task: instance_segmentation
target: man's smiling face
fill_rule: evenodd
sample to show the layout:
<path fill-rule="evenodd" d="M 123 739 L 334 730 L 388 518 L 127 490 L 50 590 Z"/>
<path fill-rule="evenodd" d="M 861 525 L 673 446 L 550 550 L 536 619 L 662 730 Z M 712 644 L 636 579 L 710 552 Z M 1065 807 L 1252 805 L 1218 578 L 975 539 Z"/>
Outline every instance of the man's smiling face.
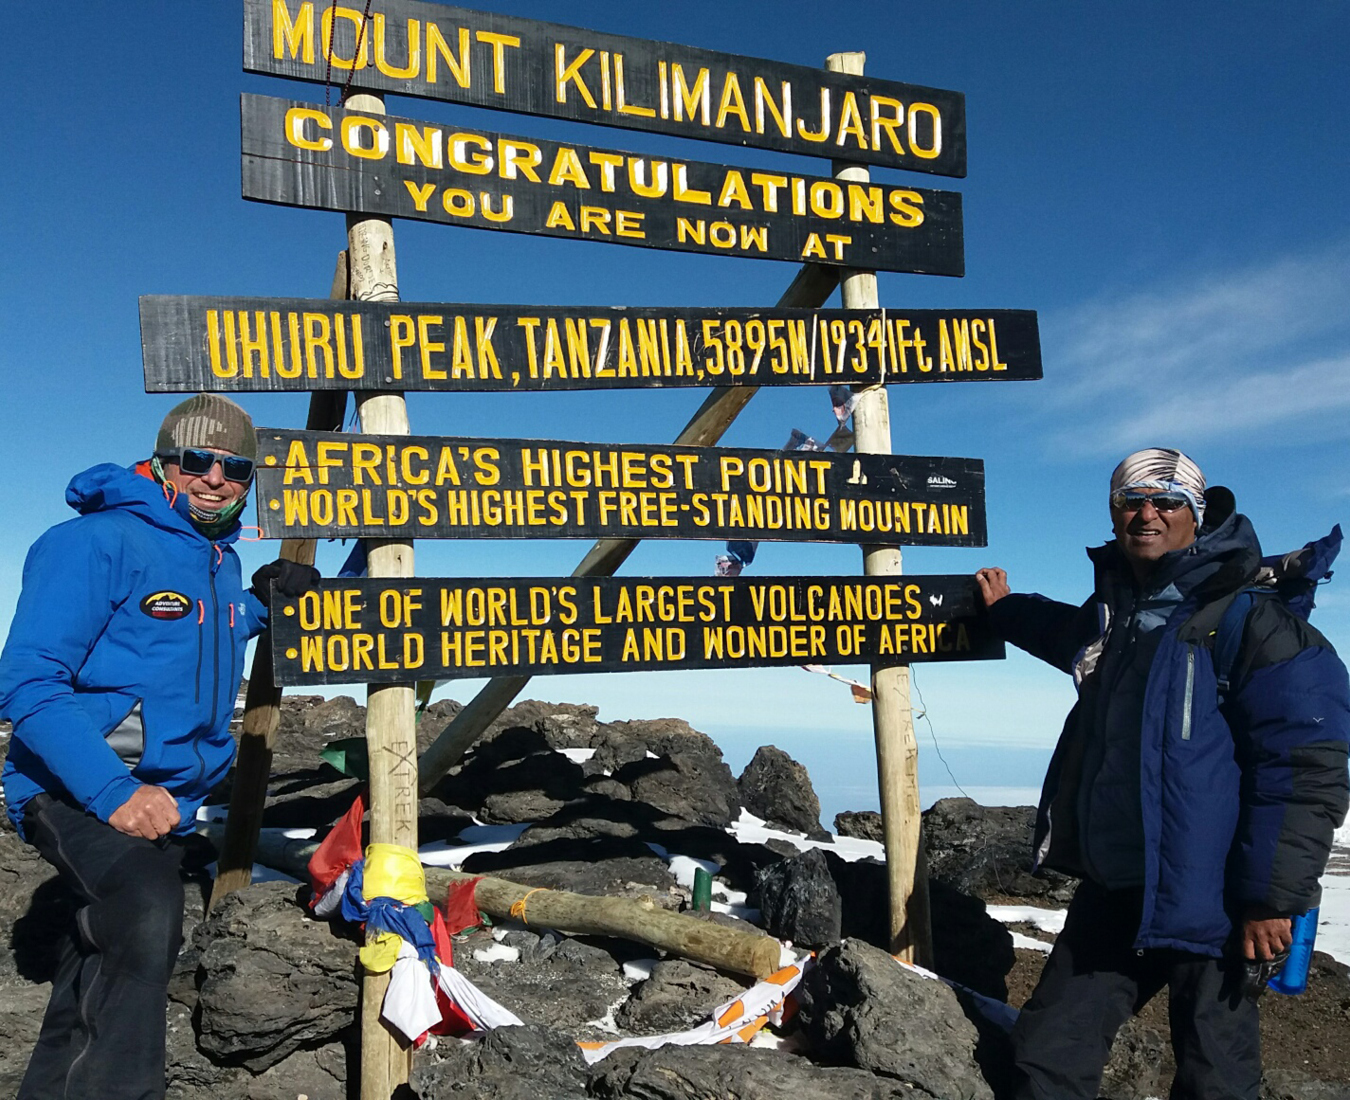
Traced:
<path fill-rule="evenodd" d="M 249 484 L 227 480 L 224 476 L 220 462 L 215 462 L 205 474 L 195 475 L 184 472 L 177 463 L 165 462 L 163 466 L 164 477 L 181 492 L 186 494 L 190 504 L 201 512 L 219 512 L 248 493 Z M 230 455 L 234 453 L 216 448 L 201 448 L 220 455 Z"/>
<path fill-rule="evenodd" d="M 1111 510 L 1114 534 L 1122 551 L 1137 575 L 1143 576 L 1168 552 L 1185 548 L 1194 542 L 1197 534 L 1195 515 L 1183 497 L 1181 507 L 1155 507 L 1150 498 L 1159 497 L 1168 504 L 1176 503 L 1177 494 L 1155 489 L 1142 488 L 1112 495 Z"/>

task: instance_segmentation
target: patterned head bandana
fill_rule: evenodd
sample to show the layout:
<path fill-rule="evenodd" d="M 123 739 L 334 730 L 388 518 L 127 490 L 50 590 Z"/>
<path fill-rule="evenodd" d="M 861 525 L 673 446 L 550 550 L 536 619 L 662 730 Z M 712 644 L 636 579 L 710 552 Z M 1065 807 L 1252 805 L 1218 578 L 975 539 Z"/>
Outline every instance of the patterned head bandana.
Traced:
<path fill-rule="evenodd" d="M 1115 468 L 1110 481 L 1110 493 L 1125 490 L 1148 488 L 1179 493 L 1187 498 L 1195 516 L 1197 526 L 1202 525 L 1204 516 L 1206 480 L 1196 463 L 1179 450 L 1160 448 L 1148 448 L 1129 455 Z"/>

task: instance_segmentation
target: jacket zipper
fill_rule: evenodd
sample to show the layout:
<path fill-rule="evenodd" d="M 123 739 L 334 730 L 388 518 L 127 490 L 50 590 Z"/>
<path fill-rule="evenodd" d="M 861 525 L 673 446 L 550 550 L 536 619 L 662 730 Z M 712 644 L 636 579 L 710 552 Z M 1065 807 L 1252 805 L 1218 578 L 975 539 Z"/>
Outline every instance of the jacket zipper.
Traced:
<path fill-rule="evenodd" d="M 219 548 L 212 544 L 212 548 L 216 553 L 216 560 L 209 565 L 208 572 L 209 586 L 212 602 L 213 646 L 213 681 L 209 728 L 214 728 L 219 704 L 219 664 L 220 650 L 219 635 L 220 619 L 217 592 L 215 583 L 216 569 L 221 557 Z M 200 785 L 205 773 L 205 762 L 200 750 L 199 738 L 194 738 L 193 744 L 198 763 L 198 773 L 196 785 Z"/>
<path fill-rule="evenodd" d="M 1191 739 L 1191 733 L 1195 663 L 1195 646 L 1187 645 L 1187 666 L 1182 718 L 1181 739 L 1186 741 Z"/>
<path fill-rule="evenodd" d="M 194 694 L 194 703 L 200 703 L 201 691 L 200 679 L 204 654 L 204 625 L 205 611 L 203 602 L 198 599 L 198 647 L 196 671 Z"/>

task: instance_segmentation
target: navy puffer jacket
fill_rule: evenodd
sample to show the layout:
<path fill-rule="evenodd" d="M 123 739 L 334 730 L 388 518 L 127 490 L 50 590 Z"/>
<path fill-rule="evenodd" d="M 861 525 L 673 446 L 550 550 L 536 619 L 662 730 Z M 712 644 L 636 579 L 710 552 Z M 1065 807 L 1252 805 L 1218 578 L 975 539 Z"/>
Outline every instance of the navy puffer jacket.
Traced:
<path fill-rule="evenodd" d="M 1273 597 L 1259 600 L 1247 620 L 1230 691 L 1221 708 L 1213 656 L 1214 604 L 1249 583 L 1260 559 L 1259 543 L 1247 518 L 1232 513 L 1186 548 L 1164 556 L 1157 574 L 1189 578 L 1184 598 L 1166 623 L 1146 681 L 1140 743 L 1139 793 L 1144 845 L 1144 906 L 1135 948 L 1171 948 L 1220 956 L 1244 907 L 1255 903 L 1284 914 L 1301 913 L 1316 904 L 1334 833 L 1344 819 L 1350 799 L 1346 749 L 1350 739 L 1350 685 L 1344 665 L 1323 636 Z M 1036 864 L 1076 875 L 1085 874 L 1078 814 L 1080 788 L 1100 778 L 1085 774 L 1084 761 L 1102 757 L 1085 750 L 1097 735 L 1096 664 L 1108 636 L 1121 589 L 1130 585 L 1127 563 L 1114 542 L 1088 552 L 1098 570 L 1095 595 L 1079 608 L 1033 595 L 1007 595 L 990 608 L 992 625 L 1006 640 L 1075 677 L 1080 697 L 1065 724 L 1044 784 L 1034 839 Z"/>

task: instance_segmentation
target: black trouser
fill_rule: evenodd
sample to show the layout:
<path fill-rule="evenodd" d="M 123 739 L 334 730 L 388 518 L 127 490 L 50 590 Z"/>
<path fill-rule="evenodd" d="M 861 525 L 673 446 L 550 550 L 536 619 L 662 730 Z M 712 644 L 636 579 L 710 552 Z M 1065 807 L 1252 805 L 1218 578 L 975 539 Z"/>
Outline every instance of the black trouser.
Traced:
<path fill-rule="evenodd" d="M 1095 1100 L 1114 1037 L 1121 1026 L 1165 985 L 1169 988 L 1169 1021 L 1177 1069 L 1170 1100 L 1257 1100 L 1261 1076 L 1257 1004 L 1242 995 L 1242 964 L 1235 956 L 1218 959 L 1176 950 L 1136 951 L 1132 946 L 1141 920 L 1142 890 L 1108 891 L 1086 880 L 1079 886 L 1039 982 L 1013 1030 L 1015 1058 L 1021 1079 L 1013 1096 L 1020 1100 Z"/>
<path fill-rule="evenodd" d="M 177 844 L 131 837 L 66 804 L 41 794 L 25 807 L 24 831 L 82 905 L 62 954 L 42 1028 L 19 1092 L 19 1100 L 148 1100 L 165 1096 L 166 992 L 182 939 L 183 888 L 179 873 L 183 852 Z"/>

